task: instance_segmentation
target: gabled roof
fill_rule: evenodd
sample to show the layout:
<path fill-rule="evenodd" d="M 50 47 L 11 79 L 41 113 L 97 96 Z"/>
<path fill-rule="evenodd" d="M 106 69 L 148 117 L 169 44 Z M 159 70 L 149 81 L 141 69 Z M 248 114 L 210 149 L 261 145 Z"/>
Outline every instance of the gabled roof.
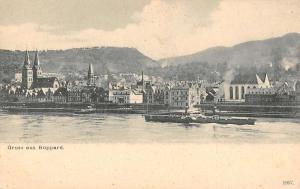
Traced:
<path fill-rule="evenodd" d="M 233 81 L 232 79 L 231 84 L 259 84 L 258 80 L 259 78 L 262 82 L 266 82 L 265 81 L 267 74 L 265 73 L 260 73 L 256 74 L 248 74 L 240 75 L 242 74 L 235 75 Z M 257 77 L 258 75 L 258 79 Z"/>
<path fill-rule="evenodd" d="M 256 75 L 254 74 L 245 75 L 241 75 L 239 74 L 238 76 L 237 74 L 231 82 L 231 84 L 258 84 Z"/>
<path fill-rule="evenodd" d="M 37 97 L 45 97 L 46 95 L 44 91 L 42 90 L 41 90 L 37 92 Z"/>
<path fill-rule="evenodd" d="M 55 77 L 50 77 L 48 78 L 37 78 L 36 82 L 34 82 L 33 87 L 34 88 L 52 88 L 55 81 L 57 81 L 59 80 Z"/>
<path fill-rule="evenodd" d="M 257 74 L 263 83 L 264 81 L 265 83 L 266 75 L 268 74 L 264 73 L 259 73 Z"/>

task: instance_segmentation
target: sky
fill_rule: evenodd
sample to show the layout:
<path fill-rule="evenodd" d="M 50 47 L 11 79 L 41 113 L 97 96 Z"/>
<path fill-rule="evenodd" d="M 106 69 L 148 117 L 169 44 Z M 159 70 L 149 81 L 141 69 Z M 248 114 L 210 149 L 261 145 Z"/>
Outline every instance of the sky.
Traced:
<path fill-rule="evenodd" d="M 103 46 L 132 47 L 137 49 L 146 55 L 154 59 L 185 55 L 197 52 L 215 46 L 229 46 L 251 40 L 259 40 L 283 35 L 292 32 L 300 32 L 300 0 L 121 0 L 20 0 L 0 0 L 0 48 L 13 50 L 38 49 L 42 50 L 53 49 L 65 49 L 69 48 Z"/>

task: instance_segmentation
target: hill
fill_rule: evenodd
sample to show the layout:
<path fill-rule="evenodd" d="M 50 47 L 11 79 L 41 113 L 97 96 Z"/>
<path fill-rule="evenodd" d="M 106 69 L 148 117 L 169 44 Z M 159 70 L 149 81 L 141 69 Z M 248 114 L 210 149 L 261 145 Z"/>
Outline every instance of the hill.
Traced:
<path fill-rule="evenodd" d="M 183 70 L 179 74 L 183 76 L 182 79 L 189 77 L 195 77 L 204 71 L 200 69 L 203 69 L 207 72 L 213 72 L 219 68 L 228 70 L 237 69 L 242 72 L 248 72 L 250 68 L 253 72 L 260 71 L 271 72 L 272 75 L 275 69 L 279 72 L 287 71 L 292 72 L 300 62 L 300 34 L 296 33 L 290 33 L 280 37 L 257 41 L 251 41 L 239 44 L 232 47 L 215 47 L 189 55 L 164 59 L 159 60 L 164 68 L 164 72 L 168 73 L 172 70 Z M 219 74 L 224 76 L 225 72 Z M 188 68 L 192 68 L 192 70 L 187 70 Z"/>
<path fill-rule="evenodd" d="M 189 55 L 184 56 L 167 58 L 156 61 L 144 55 L 134 48 L 105 47 L 83 48 L 78 48 L 63 50 L 49 50 L 39 52 L 41 65 L 46 72 L 60 72 L 64 73 L 77 72 L 86 72 L 88 68 L 88 64 L 92 62 L 96 74 L 125 72 L 140 73 L 143 71 L 147 74 L 161 76 L 167 79 L 193 80 L 198 78 L 213 80 L 227 79 L 228 76 L 232 77 L 232 73 L 267 72 L 272 79 L 289 75 L 296 75 L 300 68 L 300 34 L 296 33 L 290 33 L 283 36 L 264 40 L 246 42 L 230 47 L 217 47 L 211 48 Z M 0 50 L 0 81 L 8 81 L 13 78 L 13 74 L 21 69 L 24 59 L 24 51 L 18 51 Z M 29 54 L 32 62 L 35 54 L 32 50 Z"/>
<path fill-rule="evenodd" d="M 94 71 L 98 74 L 111 72 L 112 73 L 127 72 L 140 73 L 144 70 L 159 67 L 159 63 L 144 55 L 137 50 L 133 48 L 104 47 L 99 48 L 95 47 L 93 48 L 78 48 L 63 50 L 54 50 L 40 51 L 39 54 L 40 61 L 43 68 L 46 72 L 75 72 L 86 71 L 88 68 L 88 64 L 92 63 L 94 67 Z M 18 51 L 0 50 L 0 80 L 12 78 L 15 71 L 21 70 L 24 60 L 25 51 Z M 34 51 L 29 51 L 31 62 L 33 62 L 34 56 Z"/>
<path fill-rule="evenodd" d="M 168 58 L 159 60 L 164 66 L 175 66 L 189 63 L 194 62 L 199 62 L 218 63 L 227 62 L 230 64 L 267 63 L 265 61 L 272 62 L 272 58 L 280 56 L 281 57 L 295 56 L 299 56 L 300 40 L 300 34 L 296 33 L 291 33 L 280 37 L 257 41 L 251 41 L 239 44 L 232 47 L 215 47 L 211 48 L 189 55 Z"/>

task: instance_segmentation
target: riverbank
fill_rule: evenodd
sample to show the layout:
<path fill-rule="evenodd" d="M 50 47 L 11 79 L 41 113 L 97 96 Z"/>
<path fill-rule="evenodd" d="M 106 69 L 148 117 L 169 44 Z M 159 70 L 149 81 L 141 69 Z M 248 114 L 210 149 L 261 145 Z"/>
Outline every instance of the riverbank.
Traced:
<path fill-rule="evenodd" d="M 202 104 L 198 106 L 197 107 L 204 111 L 208 115 L 217 114 L 221 116 L 226 116 L 247 117 L 261 117 L 282 118 L 299 118 L 300 116 L 300 106 L 298 105 L 293 106 L 289 105 L 285 106 L 281 105 L 254 105 L 243 103 L 223 103 L 213 104 L 205 103 L 207 104 Z"/>
<path fill-rule="evenodd" d="M 250 117 L 261 117 L 284 118 L 300 118 L 300 106 L 293 106 L 255 105 L 251 105 L 243 103 L 221 103 L 217 104 L 207 103 L 205 104 L 201 104 L 195 107 L 200 109 L 208 115 L 213 114 L 213 110 L 216 109 L 218 110 L 214 113 L 223 116 Z M 55 102 L 47 103 L 39 103 L 33 102 L 29 103 L 13 102 L 0 102 L 0 108 L 7 111 L 12 112 L 69 112 L 73 113 L 81 110 L 86 108 L 91 105 L 90 103 L 53 103 Z M 179 108 L 170 108 L 165 105 L 137 104 L 124 104 L 102 103 L 93 104 L 96 109 L 95 113 L 107 113 L 130 114 L 144 114 L 153 112 L 157 113 L 160 112 L 179 111 L 183 110 Z"/>
<path fill-rule="evenodd" d="M 0 102 L 0 108 L 7 111 L 12 112 L 74 112 L 72 113 L 79 111 L 80 109 L 84 109 L 91 105 L 90 103 L 53 103 L 55 102 L 47 103 L 35 103 L 7 102 Z M 118 113 L 123 114 L 121 113 L 128 114 L 144 114 L 148 112 L 168 111 L 168 109 L 165 105 L 133 104 L 123 104 L 103 103 L 92 104 L 96 109 L 95 113 Z"/>

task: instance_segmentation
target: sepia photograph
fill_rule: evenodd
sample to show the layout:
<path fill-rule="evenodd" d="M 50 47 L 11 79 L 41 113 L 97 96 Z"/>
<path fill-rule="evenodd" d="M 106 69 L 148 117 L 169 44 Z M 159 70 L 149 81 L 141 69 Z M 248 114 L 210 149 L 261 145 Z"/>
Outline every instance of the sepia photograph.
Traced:
<path fill-rule="evenodd" d="M 300 187 L 300 0 L 96 0 L 0 0 L 0 189 L 62 189 L 101 188 L 124 189 L 239 189 L 296 189 Z"/>

